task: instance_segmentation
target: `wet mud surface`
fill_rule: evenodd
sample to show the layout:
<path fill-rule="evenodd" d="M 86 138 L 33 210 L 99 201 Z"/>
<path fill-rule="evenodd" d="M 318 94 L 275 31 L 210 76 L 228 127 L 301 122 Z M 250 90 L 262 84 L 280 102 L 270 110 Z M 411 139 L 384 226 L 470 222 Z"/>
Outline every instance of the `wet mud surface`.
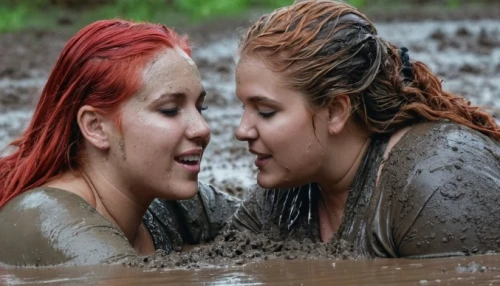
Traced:
<path fill-rule="evenodd" d="M 356 252 L 353 246 L 345 241 L 333 239 L 328 243 L 313 243 L 308 238 L 301 241 L 293 240 L 289 240 L 275 241 L 261 234 L 257 235 L 246 231 L 242 232 L 236 231 L 228 231 L 216 237 L 213 243 L 205 245 L 198 246 L 186 252 L 175 253 L 167 255 L 162 251 L 157 251 L 153 255 L 136 258 L 124 263 L 125 266 L 135 267 L 179 269 L 189 269 L 240 266 L 252 263 L 270 260 L 325 259 L 355 259 L 361 257 Z"/>
<path fill-rule="evenodd" d="M 342 260 L 272 260 L 239 267 L 231 267 L 187 270 L 171 269 L 148 269 L 136 267 L 104 266 L 85 267 L 4 269 L 0 268 L 0 285 L 500 285 L 500 260 L 498 255 L 484 255 L 471 257 L 417 260 L 407 259 Z"/>

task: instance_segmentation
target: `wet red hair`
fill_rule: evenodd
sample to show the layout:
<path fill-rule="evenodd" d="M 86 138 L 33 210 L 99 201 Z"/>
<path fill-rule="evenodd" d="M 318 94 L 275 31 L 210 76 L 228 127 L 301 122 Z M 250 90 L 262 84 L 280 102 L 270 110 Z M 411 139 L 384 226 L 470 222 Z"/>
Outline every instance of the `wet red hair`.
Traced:
<path fill-rule="evenodd" d="M 187 37 L 182 37 L 163 25 L 147 23 L 137 23 L 120 20 L 101 20 L 86 26 L 70 39 L 63 49 L 55 65 L 43 90 L 32 119 L 27 129 L 21 137 L 9 144 L 17 148 L 12 154 L 0 159 L 0 208 L 16 196 L 32 188 L 41 186 L 51 178 L 67 171 L 81 169 L 80 146 L 82 137 L 76 120 L 77 112 L 82 105 L 94 106 L 99 112 L 113 116 L 120 127 L 120 117 L 117 111 L 119 106 L 138 91 L 142 84 L 142 69 L 161 49 L 178 47 L 190 55 L 191 51 Z"/>

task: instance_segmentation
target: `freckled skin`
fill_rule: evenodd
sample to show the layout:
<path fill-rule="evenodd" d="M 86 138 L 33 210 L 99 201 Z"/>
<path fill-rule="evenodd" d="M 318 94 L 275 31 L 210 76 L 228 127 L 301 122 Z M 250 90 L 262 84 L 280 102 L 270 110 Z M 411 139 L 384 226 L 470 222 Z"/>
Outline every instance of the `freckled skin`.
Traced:
<path fill-rule="evenodd" d="M 123 134 L 115 131 L 116 139 L 111 140 L 119 145 L 113 150 L 120 150 L 120 154 L 111 154 L 109 163 L 118 166 L 117 171 L 126 181 L 122 183 L 128 189 L 139 189 L 149 192 L 150 197 L 158 197 L 168 199 L 182 199 L 189 198 L 195 195 L 197 191 L 197 174 L 188 172 L 174 160 L 175 156 L 195 148 L 203 148 L 208 144 L 210 136 L 210 130 L 197 108 L 201 103 L 197 102 L 200 94 L 204 89 L 196 67 L 185 53 L 177 49 L 167 49 L 159 54 L 145 70 L 144 75 L 144 85 L 138 94 L 125 103 L 121 112 L 123 129 Z M 157 102 L 161 95 L 169 93 L 185 93 L 185 98 L 181 100 L 168 100 Z M 177 115 L 169 117 L 161 113 L 162 109 L 178 109 Z"/>
<path fill-rule="evenodd" d="M 123 138 L 122 137 L 119 141 L 120 150 L 121 150 L 123 158 L 123 160 L 127 160 L 126 159 L 125 147 Z"/>

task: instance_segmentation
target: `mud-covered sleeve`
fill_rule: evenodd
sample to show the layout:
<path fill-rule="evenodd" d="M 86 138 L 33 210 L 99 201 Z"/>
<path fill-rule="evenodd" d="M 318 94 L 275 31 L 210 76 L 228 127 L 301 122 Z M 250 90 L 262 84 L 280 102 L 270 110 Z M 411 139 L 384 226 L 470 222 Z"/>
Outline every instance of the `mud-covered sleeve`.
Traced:
<path fill-rule="evenodd" d="M 229 219 L 239 206 L 240 200 L 225 193 L 210 185 L 199 182 L 199 192 L 193 199 L 175 201 L 173 209 L 175 213 L 171 218 L 167 218 L 159 222 L 165 233 L 172 232 L 166 228 L 175 228 L 183 243 L 192 244 L 197 244 L 207 242 L 213 240 L 227 224 Z M 173 201 L 160 201 L 160 204 L 167 205 Z M 156 215 L 158 218 L 166 216 Z M 156 212 L 162 209 L 158 207 Z"/>
<path fill-rule="evenodd" d="M 199 188 L 200 196 L 202 199 L 207 218 L 208 218 L 210 233 L 211 238 L 214 238 L 229 222 L 229 220 L 236 211 L 241 204 L 241 200 L 240 200 L 225 193 L 210 185 L 199 182 Z"/>
<path fill-rule="evenodd" d="M 384 168 L 379 187 L 381 195 L 372 225 L 372 245 L 378 257 L 396 257 L 419 258 L 457 256 L 500 251 L 500 145 L 484 136 L 459 128 L 451 130 L 445 135 L 428 142 L 421 138 L 413 138 L 413 148 L 397 148 L 385 164 L 395 166 Z M 419 145 L 428 144 L 425 148 L 419 150 Z M 432 151 L 422 151 L 427 148 Z"/>
<path fill-rule="evenodd" d="M 269 191 L 256 186 L 255 186 L 249 190 L 246 197 L 232 217 L 229 226 L 230 229 L 241 230 L 239 231 L 249 230 L 255 233 L 259 233 L 262 232 L 264 225 L 269 218 L 270 214 L 268 205 L 267 194 Z"/>
<path fill-rule="evenodd" d="M 27 266 L 82 265 L 120 263 L 128 258 L 137 256 L 137 252 L 132 247 L 122 232 L 113 224 L 96 211 L 82 199 L 76 195 L 62 190 L 46 189 L 37 189 L 23 194 L 13 199 L 0 210 L 0 262 L 8 265 Z"/>

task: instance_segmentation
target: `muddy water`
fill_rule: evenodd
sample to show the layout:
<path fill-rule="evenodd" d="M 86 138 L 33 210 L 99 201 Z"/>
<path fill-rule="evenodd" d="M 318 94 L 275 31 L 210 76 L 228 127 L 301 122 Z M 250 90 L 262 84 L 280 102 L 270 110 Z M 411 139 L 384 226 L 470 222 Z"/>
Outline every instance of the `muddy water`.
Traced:
<path fill-rule="evenodd" d="M 119 266 L 104 266 L 69 268 L 24 269 L 0 269 L 0 285 L 106 285 L 193 285 L 297 285 L 500 285 L 500 255 L 486 255 L 461 258 L 431 259 L 426 260 L 392 259 L 359 260 L 355 261 L 315 260 L 274 260 L 237 267 L 190 270 L 147 270 L 140 268 L 130 268 Z"/>

